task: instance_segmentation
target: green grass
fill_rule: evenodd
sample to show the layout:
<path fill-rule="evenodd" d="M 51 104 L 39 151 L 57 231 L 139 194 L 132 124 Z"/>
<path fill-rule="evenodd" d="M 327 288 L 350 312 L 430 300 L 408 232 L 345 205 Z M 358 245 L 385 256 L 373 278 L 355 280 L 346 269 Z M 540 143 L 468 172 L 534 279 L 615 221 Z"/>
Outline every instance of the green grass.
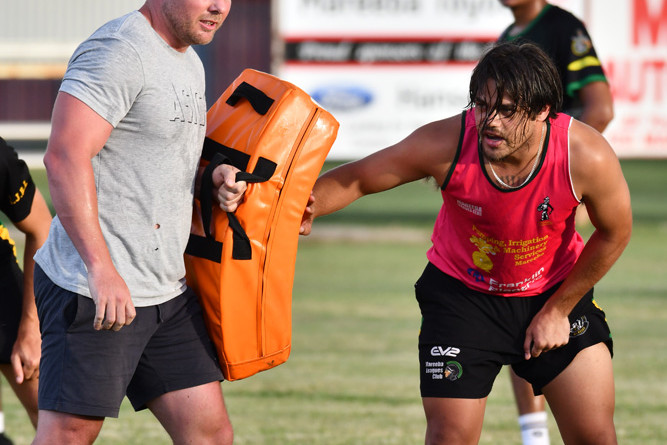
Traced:
<path fill-rule="evenodd" d="M 235 428 L 237 444 L 305 445 L 422 444 L 425 424 L 419 396 L 416 342 L 420 318 L 412 287 L 426 261 L 425 252 L 429 244 L 430 228 L 441 200 L 432 184 L 414 183 L 373 197 L 366 197 L 341 212 L 318 221 L 312 237 L 301 239 L 293 295 L 293 353 L 286 364 L 241 381 L 223 384 L 227 405 Z M 620 444 L 667 444 L 667 384 L 667 284 L 665 247 L 667 239 L 667 161 L 623 161 L 623 166 L 633 196 L 634 230 L 632 241 L 618 263 L 596 288 L 596 299 L 606 311 L 615 341 L 616 421 Z M 482 444 L 520 444 L 516 415 L 508 377 L 504 369 L 488 401 Z M 155 419 L 148 412 L 134 413 L 126 402 L 119 418 L 106 421 L 98 442 L 102 444 L 166 444 L 170 442 Z M 7 430 L 18 444 L 29 443 L 33 431 L 12 392 L 3 381 L 3 393 Z M 348 234 L 362 222 L 383 236 L 364 241 L 351 237 L 333 238 L 325 236 L 330 228 L 343 227 Z M 562 444 L 551 416 L 550 429 L 552 444 Z"/>

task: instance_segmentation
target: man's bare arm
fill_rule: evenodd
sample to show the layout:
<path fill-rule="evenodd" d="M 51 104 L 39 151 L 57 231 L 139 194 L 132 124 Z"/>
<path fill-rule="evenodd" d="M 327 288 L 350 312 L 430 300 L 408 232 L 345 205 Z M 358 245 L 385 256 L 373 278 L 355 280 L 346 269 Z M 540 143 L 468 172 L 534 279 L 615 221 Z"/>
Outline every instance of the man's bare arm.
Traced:
<path fill-rule="evenodd" d="M 560 287 L 546 303 L 533 320 L 528 329 L 524 346 L 526 357 L 540 355 L 540 353 L 566 344 L 569 339 L 569 324 L 567 316 L 585 293 L 589 290 L 609 271 L 629 242 L 632 228 L 632 215 L 629 191 L 618 160 L 611 147 L 601 135 L 575 120 L 572 125 L 571 138 L 571 168 L 575 192 L 582 197 L 595 229 L 570 273 Z"/>
<path fill-rule="evenodd" d="M 95 329 L 119 329 L 133 320 L 136 314 L 127 286 L 114 267 L 100 227 L 98 216 L 98 205 L 91 159 L 102 149 L 112 130 L 112 126 L 84 103 L 69 94 L 60 92 L 55 102 L 52 120 L 52 130 L 44 160 L 46 167 L 53 204 L 60 220 L 87 267 L 90 291 L 96 304 Z"/>

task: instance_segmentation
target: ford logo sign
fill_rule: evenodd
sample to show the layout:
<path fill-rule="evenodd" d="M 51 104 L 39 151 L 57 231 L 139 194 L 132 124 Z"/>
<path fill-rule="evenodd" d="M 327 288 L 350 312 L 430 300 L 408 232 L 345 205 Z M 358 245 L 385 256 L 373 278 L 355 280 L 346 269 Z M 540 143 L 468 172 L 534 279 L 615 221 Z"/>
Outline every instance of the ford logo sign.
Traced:
<path fill-rule="evenodd" d="M 361 108 L 367 105 L 373 100 L 373 96 L 371 92 L 358 86 L 339 86 L 332 86 L 322 87 L 314 91 L 310 96 L 324 107 L 330 110 L 347 111 Z"/>

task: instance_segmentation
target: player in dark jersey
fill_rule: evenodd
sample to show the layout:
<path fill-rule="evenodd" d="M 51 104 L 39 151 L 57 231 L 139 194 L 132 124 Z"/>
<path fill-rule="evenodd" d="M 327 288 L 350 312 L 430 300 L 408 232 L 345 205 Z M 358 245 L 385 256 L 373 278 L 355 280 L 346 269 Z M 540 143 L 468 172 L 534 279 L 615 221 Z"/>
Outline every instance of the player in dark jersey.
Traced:
<path fill-rule="evenodd" d="M 19 231 L 25 235 L 25 248 L 23 254 L 23 271 L 19 265 L 15 243 L 6 227 L 0 222 L 0 369 L 26 410 L 33 425 L 37 425 L 37 392 L 41 343 L 38 320 L 34 300 L 33 286 L 34 252 L 40 247 L 47 237 L 51 220 L 51 215 L 43 197 L 35 186 L 25 162 L 19 159 L 13 148 L 0 137 L 0 209 Z M 0 431 L 0 443 L 12 443 Z M 5 423 L 0 416 L 0 426 Z"/>
<path fill-rule="evenodd" d="M 609 85 L 585 25 L 571 13 L 544 0 L 500 0 L 503 5 L 511 9 L 515 22 L 506 28 L 500 36 L 498 41 L 527 41 L 540 46 L 554 61 L 560 76 L 563 90 L 563 111 L 602 132 L 613 118 L 613 101 Z M 547 416 L 543 397 L 535 397 L 529 384 L 511 372 L 513 388 L 519 414 L 519 419 L 524 445 L 548 445 Z M 581 226 L 588 225 L 589 221 L 583 205 L 577 212 L 577 224 Z"/>
<path fill-rule="evenodd" d="M 526 41 L 538 45 L 552 58 L 560 74 L 563 88 L 563 112 L 570 115 L 602 132 L 613 118 L 613 101 L 610 88 L 590 36 L 582 22 L 571 13 L 548 3 L 544 0 L 500 0 L 502 4 L 510 8 L 516 21 L 500 35 L 499 41 Z"/>

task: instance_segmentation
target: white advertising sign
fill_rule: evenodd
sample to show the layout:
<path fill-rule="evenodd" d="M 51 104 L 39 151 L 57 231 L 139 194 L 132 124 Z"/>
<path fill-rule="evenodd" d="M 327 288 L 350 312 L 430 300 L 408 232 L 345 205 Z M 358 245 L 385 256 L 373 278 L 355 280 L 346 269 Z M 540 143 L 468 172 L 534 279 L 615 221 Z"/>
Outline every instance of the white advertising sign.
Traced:
<path fill-rule="evenodd" d="M 399 141 L 420 125 L 461 112 L 467 103 L 467 92 L 470 73 L 486 45 L 491 42 L 513 21 L 510 11 L 497 0 L 276 0 L 277 34 L 284 43 L 283 57 L 273 71 L 303 88 L 334 114 L 341 124 L 339 136 L 330 154 L 330 159 L 348 159 L 357 158 Z M 614 95 L 615 118 L 604 133 L 620 157 L 667 157 L 667 0 L 562 0 L 552 2 L 574 13 L 586 23 L 606 72 Z"/>
<path fill-rule="evenodd" d="M 457 38 L 468 37 L 495 39 L 500 31 L 512 22 L 512 16 L 509 10 L 501 4 L 499 0 L 277 0 L 278 10 L 278 25 L 281 36 L 285 38 L 332 37 L 391 37 L 416 35 L 421 37 L 434 36 L 439 38 L 449 36 Z M 556 0 L 550 2 L 565 8 L 580 16 L 584 13 L 582 0 Z"/>
<path fill-rule="evenodd" d="M 333 114 L 341 124 L 337 139 L 331 151 L 330 159 L 355 159 L 399 141 L 421 125 L 461 112 L 467 104 L 466 91 L 471 69 L 465 65 L 451 67 L 445 74 L 440 66 L 394 67 L 372 66 L 354 68 L 308 67 L 285 66 L 281 76 L 305 90 Z"/>

